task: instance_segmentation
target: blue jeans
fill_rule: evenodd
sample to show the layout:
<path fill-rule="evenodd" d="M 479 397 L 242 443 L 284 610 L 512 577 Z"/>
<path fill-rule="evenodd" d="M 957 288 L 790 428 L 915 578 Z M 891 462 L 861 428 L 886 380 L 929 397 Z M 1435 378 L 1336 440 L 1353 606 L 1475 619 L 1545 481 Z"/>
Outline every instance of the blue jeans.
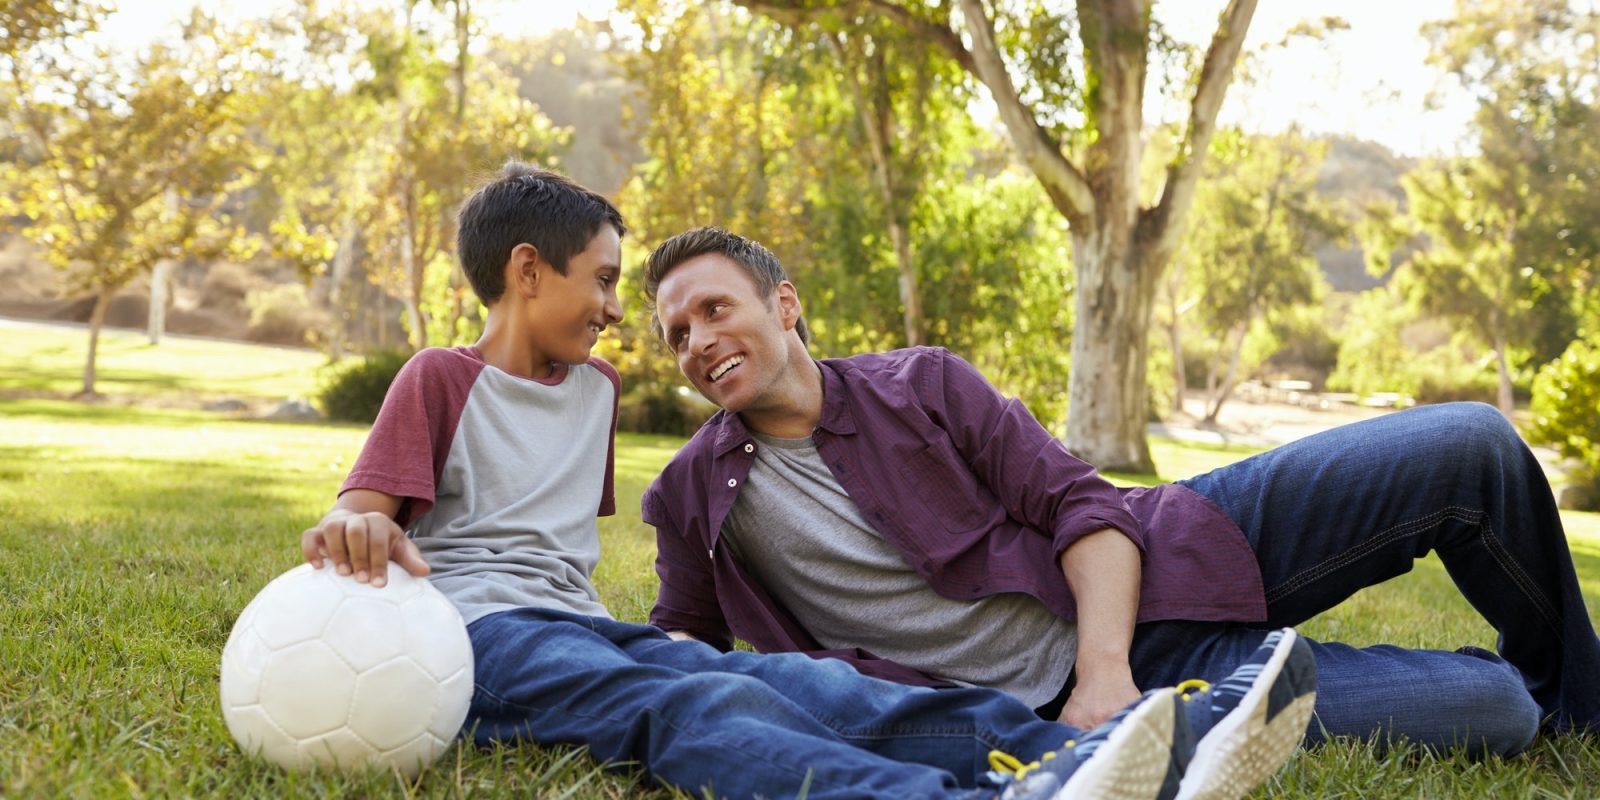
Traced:
<path fill-rule="evenodd" d="M 481 744 L 497 740 L 582 744 L 602 762 L 634 762 L 662 782 L 696 793 L 709 786 L 717 797 L 795 797 L 806 784 L 809 798 L 875 798 L 993 797 L 996 788 L 982 783 L 990 749 L 1001 749 L 1029 760 L 1061 748 L 1076 730 L 1037 718 L 1028 707 L 993 690 L 913 688 L 863 676 L 844 662 L 791 654 L 723 653 L 704 643 L 672 640 L 657 628 L 551 610 L 527 608 L 493 614 L 468 626 L 475 656 L 475 691 L 465 729 Z"/>
<path fill-rule="evenodd" d="M 1266 629 L 1299 624 L 1370 586 L 1410 571 L 1415 559 L 1435 551 L 1466 600 L 1498 631 L 1499 656 L 1478 648 L 1444 651 L 1313 643 L 1318 665 L 1318 696 L 1308 742 L 1321 742 L 1322 733 L 1385 740 L 1401 736 L 1421 745 L 1508 754 L 1526 747 L 1542 723 L 1556 731 L 1600 728 L 1600 645 L 1583 600 L 1555 503 L 1540 466 L 1509 423 L 1492 407 L 1472 402 L 1416 408 L 1328 431 L 1181 482 L 1214 501 L 1240 525 L 1258 557 L 1269 615 L 1261 629 L 1221 623 L 1157 622 L 1137 626 L 1132 660 L 1140 686 L 1164 684 L 1194 676 L 1215 680 L 1227 674 L 1261 642 Z"/>

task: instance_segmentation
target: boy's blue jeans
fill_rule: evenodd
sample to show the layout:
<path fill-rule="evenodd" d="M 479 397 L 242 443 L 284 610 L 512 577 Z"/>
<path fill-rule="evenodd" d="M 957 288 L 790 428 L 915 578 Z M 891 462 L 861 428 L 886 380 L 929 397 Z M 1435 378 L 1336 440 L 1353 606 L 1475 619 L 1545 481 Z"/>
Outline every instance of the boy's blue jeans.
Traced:
<path fill-rule="evenodd" d="M 1344 601 L 1359 590 L 1409 571 L 1415 559 L 1435 551 L 1465 598 L 1497 630 L 1500 656 L 1475 647 L 1456 652 L 1316 643 L 1318 697 L 1308 741 L 1319 742 L 1323 734 L 1387 739 L 1402 736 L 1418 744 L 1508 754 L 1526 747 L 1542 724 L 1557 731 L 1600 727 L 1600 647 L 1581 593 L 1555 502 L 1538 462 L 1503 416 L 1487 404 L 1459 403 L 1423 407 L 1337 428 L 1182 482 L 1216 503 L 1238 523 L 1258 555 L 1270 617 L 1257 629 L 1220 623 L 1158 622 L 1137 626 L 1132 661 L 1139 686 L 1163 685 L 1196 675 L 1213 681 L 1227 674 L 1259 645 L 1267 629 L 1298 624 Z"/>
<path fill-rule="evenodd" d="M 989 690 L 913 688 L 863 676 L 844 662 L 791 654 L 722 653 L 704 643 L 672 640 L 656 628 L 552 610 L 527 608 L 493 614 L 468 626 L 476 658 L 475 691 L 466 727 L 480 744 L 500 740 L 585 744 L 601 761 L 633 761 L 662 781 L 697 795 L 708 785 L 717 797 L 795 797 L 805 785 L 808 798 L 876 798 L 993 797 L 994 787 L 979 789 L 990 749 L 1001 749 L 1027 760 L 1060 749 L 1076 730 L 1037 718 L 1030 709 L 1007 695 Z"/>

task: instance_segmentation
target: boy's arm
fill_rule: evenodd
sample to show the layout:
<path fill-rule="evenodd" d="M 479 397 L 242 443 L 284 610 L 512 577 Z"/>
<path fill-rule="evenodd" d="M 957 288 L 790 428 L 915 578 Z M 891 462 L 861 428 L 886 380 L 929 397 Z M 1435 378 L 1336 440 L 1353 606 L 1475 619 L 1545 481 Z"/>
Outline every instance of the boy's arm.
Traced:
<path fill-rule="evenodd" d="M 402 499 L 382 492 L 366 489 L 351 489 L 341 494 L 333 507 L 317 524 L 303 532 L 301 540 L 302 553 L 308 563 L 319 569 L 330 559 L 340 575 L 354 575 L 357 581 L 380 587 L 386 585 L 387 565 L 392 558 L 414 576 L 422 577 L 431 571 L 416 546 L 394 520 Z"/>

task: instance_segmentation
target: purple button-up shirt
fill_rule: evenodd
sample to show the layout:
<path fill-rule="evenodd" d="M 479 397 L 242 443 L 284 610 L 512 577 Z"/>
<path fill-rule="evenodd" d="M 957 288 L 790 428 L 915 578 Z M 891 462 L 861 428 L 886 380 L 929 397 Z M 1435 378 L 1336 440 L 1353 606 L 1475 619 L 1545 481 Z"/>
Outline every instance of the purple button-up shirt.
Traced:
<path fill-rule="evenodd" d="M 1005 592 L 1026 592 L 1065 619 L 1076 620 L 1076 607 L 1058 563 L 1060 553 L 1086 534 L 1110 527 L 1124 533 L 1143 553 L 1138 621 L 1169 619 L 1254 622 L 1266 619 L 1264 593 L 1256 557 L 1238 526 L 1209 500 L 1181 485 L 1117 489 L 1047 432 L 1019 400 L 1004 397 L 971 365 L 942 348 L 918 348 L 818 361 L 824 384 L 823 413 L 813 436 L 819 455 L 869 523 L 944 598 L 974 599 Z M 762 652 L 799 652 L 848 660 L 864 673 L 907 683 L 938 685 L 920 672 L 858 650 L 826 650 L 719 545 L 719 532 L 753 463 L 756 443 L 737 415 L 719 411 L 680 451 L 642 497 L 642 518 L 657 529 L 659 596 L 649 621 L 665 630 L 682 630 L 726 650 L 737 635 Z"/>

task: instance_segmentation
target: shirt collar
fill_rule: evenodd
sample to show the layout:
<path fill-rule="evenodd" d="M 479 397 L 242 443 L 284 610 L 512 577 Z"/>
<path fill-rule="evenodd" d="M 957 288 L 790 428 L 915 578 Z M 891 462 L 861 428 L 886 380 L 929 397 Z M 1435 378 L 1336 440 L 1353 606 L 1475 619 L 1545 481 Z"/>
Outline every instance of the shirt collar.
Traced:
<path fill-rule="evenodd" d="M 815 361 L 823 378 L 824 390 L 823 411 L 817 427 L 835 435 L 850 435 L 856 432 L 855 421 L 846 398 L 848 389 L 844 377 L 831 361 Z M 716 426 L 713 447 L 713 455 L 719 458 L 731 451 L 751 441 L 751 435 L 737 414 L 721 411 L 707 424 Z"/>
<path fill-rule="evenodd" d="M 855 422 L 847 398 L 848 389 L 844 377 L 833 360 L 815 361 L 822 373 L 824 388 L 823 411 L 817 427 L 836 435 L 850 435 L 856 432 Z"/>

